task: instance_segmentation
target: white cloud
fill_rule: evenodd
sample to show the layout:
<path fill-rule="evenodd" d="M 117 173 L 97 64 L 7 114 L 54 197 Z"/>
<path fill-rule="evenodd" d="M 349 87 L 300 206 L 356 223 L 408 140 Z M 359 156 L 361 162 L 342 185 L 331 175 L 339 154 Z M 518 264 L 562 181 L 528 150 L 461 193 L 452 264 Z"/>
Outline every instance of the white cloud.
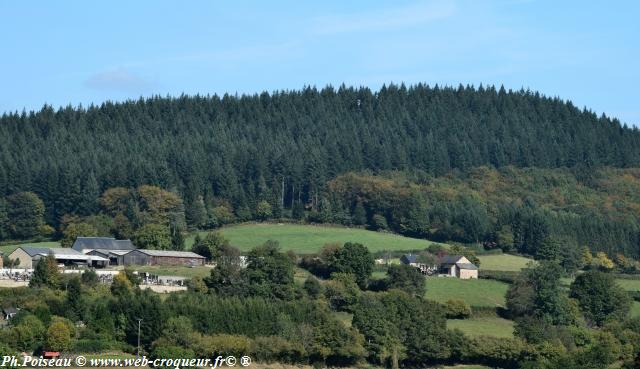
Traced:
<path fill-rule="evenodd" d="M 372 12 L 362 12 L 354 14 L 348 14 L 327 16 L 321 17 L 315 19 L 313 28 L 315 33 L 324 34 L 332 34 L 352 32 L 380 31 L 403 28 L 432 22 L 438 20 L 447 18 L 454 15 L 456 9 L 453 1 L 438 1 L 421 2 L 400 8 L 385 9 Z"/>
<path fill-rule="evenodd" d="M 122 66 L 117 68 L 97 73 L 89 77 L 85 82 L 85 86 L 98 90 L 105 90 L 127 92 L 143 92 L 150 89 L 154 84 L 135 74 Z"/>

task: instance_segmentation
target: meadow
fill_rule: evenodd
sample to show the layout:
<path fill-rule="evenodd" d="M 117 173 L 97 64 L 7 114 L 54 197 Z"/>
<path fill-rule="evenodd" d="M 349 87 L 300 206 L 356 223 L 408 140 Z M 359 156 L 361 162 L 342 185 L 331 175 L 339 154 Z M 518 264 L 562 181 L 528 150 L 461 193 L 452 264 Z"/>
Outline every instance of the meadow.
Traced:
<path fill-rule="evenodd" d="M 526 268 L 529 263 L 534 261 L 531 259 L 526 257 L 507 254 L 492 254 L 490 255 L 479 255 L 478 257 L 480 260 L 480 268 L 483 270 L 506 271 L 519 271 L 524 268 Z"/>
<path fill-rule="evenodd" d="M 243 251 L 249 250 L 269 240 L 278 241 L 282 250 L 287 251 L 291 250 L 300 254 L 309 254 L 318 252 L 326 243 L 337 243 L 356 242 L 367 246 L 371 252 L 386 250 L 422 250 L 435 243 L 427 240 L 410 238 L 394 234 L 378 232 L 355 228 L 321 226 L 311 225 L 289 224 L 255 223 L 230 226 L 221 229 L 224 236 L 229 239 L 231 244 Z M 187 250 L 193 245 L 194 234 L 186 239 Z M 201 236 L 205 236 L 207 232 L 200 232 Z"/>
<path fill-rule="evenodd" d="M 447 328 L 452 329 L 458 329 L 467 335 L 472 336 L 489 336 L 507 338 L 513 337 L 513 327 L 514 323 L 513 321 L 498 317 L 479 317 L 475 318 L 471 318 L 462 320 L 447 320 Z"/>
<path fill-rule="evenodd" d="M 14 244 L 0 246 L 0 251 L 5 255 L 7 255 L 14 251 L 17 248 L 21 246 L 25 246 L 44 247 L 49 248 L 60 247 L 59 242 L 55 241 L 47 241 L 43 242 L 30 242 Z"/>
<path fill-rule="evenodd" d="M 636 301 L 634 301 L 631 308 L 629 315 L 632 317 L 640 317 L 640 302 Z"/>
<path fill-rule="evenodd" d="M 427 277 L 426 282 L 426 291 L 425 298 L 440 302 L 445 302 L 450 299 L 460 299 L 466 301 L 470 306 L 483 307 L 505 307 L 505 295 L 508 288 L 508 284 L 494 280 L 480 279 L 476 279 L 464 280 L 456 278 L 444 277 Z"/>
<path fill-rule="evenodd" d="M 624 279 L 619 278 L 617 279 L 616 280 L 617 284 L 621 286 L 624 290 L 629 291 L 640 291 L 640 280 Z"/>

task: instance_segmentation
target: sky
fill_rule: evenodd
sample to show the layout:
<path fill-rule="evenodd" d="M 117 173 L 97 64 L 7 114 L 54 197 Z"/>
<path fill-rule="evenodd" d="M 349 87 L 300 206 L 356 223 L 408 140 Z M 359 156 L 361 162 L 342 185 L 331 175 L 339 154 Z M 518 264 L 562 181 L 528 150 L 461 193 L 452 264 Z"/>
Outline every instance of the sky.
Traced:
<path fill-rule="evenodd" d="M 494 85 L 514 89 L 526 88 L 571 101 L 578 106 L 619 118 L 623 123 L 640 126 L 640 1 L 453 0 L 397 1 L 179 1 L 147 0 L 125 1 L 0 1 L 0 112 L 40 109 L 45 103 L 55 106 L 98 104 L 107 100 L 118 101 L 155 95 L 256 93 L 344 84 L 376 88 L 389 83 L 444 85 Z"/>

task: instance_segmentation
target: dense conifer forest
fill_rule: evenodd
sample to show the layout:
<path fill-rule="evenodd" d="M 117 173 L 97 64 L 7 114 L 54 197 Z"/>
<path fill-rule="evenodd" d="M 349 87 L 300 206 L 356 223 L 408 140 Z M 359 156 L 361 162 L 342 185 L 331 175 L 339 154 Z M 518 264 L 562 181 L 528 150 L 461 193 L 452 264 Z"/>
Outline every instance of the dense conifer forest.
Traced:
<path fill-rule="evenodd" d="M 588 174 L 598 167 L 628 168 L 640 166 L 640 131 L 622 125 L 619 121 L 577 108 L 570 102 L 528 91 L 508 91 L 491 87 L 432 87 L 420 84 L 415 86 L 391 85 L 375 91 L 365 88 L 308 88 L 246 96 L 202 96 L 160 97 L 96 106 L 55 109 L 48 105 L 36 112 L 6 113 L 0 118 L 0 199 L 0 221 L 23 203 L 17 194 L 34 193 L 42 200 L 44 221 L 58 230 L 66 215 L 83 217 L 105 211 L 98 198 L 108 189 L 118 187 L 131 189 L 151 184 L 176 193 L 184 200 L 184 210 L 189 226 L 197 228 L 219 225 L 225 220 L 211 218 L 212 209 L 226 209 L 226 221 L 288 217 L 300 218 L 310 213 L 310 220 L 381 227 L 418 236 L 467 241 L 495 242 L 496 232 L 511 221 L 488 218 L 489 225 L 474 225 L 454 214 L 456 207 L 467 208 L 474 203 L 464 196 L 427 213 L 408 215 L 428 218 L 429 226 L 423 229 L 402 229 L 390 210 L 366 207 L 359 197 L 346 198 L 329 185 L 349 171 L 374 175 L 396 171 L 424 178 L 437 178 L 454 173 L 470 173 L 478 166 L 526 168 L 569 168 L 572 180 L 589 182 Z M 614 253 L 621 250 L 637 257 L 637 209 L 626 209 L 627 218 L 597 211 L 599 224 L 616 224 L 618 246 L 601 245 L 599 239 L 578 239 L 579 243 Z M 452 225 L 462 222 L 477 229 L 460 231 L 433 226 L 434 222 Z M 567 218 L 573 230 L 555 233 L 572 236 L 582 226 Z M 538 209 L 538 203 L 529 201 L 527 206 Z M 0 237 L 13 238 L 8 229 Z"/>

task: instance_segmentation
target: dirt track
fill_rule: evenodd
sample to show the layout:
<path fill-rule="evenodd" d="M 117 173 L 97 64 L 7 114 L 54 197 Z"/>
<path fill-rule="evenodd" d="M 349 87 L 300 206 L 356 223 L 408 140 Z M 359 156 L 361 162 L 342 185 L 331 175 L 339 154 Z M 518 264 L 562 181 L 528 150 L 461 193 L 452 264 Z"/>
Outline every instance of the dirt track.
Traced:
<path fill-rule="evenodd" d="M 0 279 L 0 288 L 10 288 L 23 287 L 28 286 L 29 282 L 25 281 L 16 281 L 9 279 Z"/>
<path fill-rule="evenodd" d="M 186 291 L 188 287 L 180 286 L 173 286 L 151 285 L 140 285 L 141 290 L 142 289 L 149 289 L 155 292 L 160 293 L 166 293 L 173 292 Z"/>

